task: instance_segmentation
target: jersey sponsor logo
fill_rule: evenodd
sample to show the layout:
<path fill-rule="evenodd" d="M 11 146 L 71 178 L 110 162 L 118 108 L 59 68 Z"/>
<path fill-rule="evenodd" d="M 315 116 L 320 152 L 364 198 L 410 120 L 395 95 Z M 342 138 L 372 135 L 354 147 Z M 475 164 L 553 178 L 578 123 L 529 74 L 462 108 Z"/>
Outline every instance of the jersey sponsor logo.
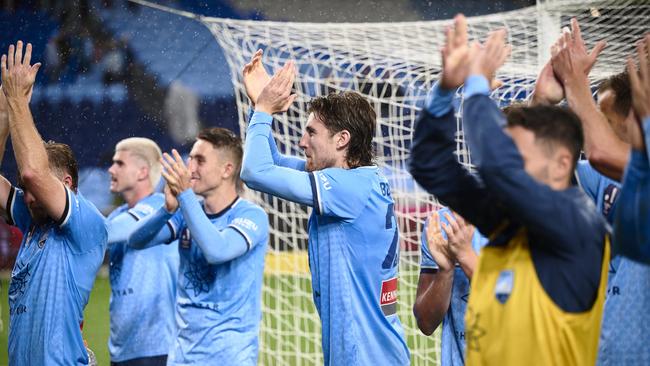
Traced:
<path fill-rule="evenodd" d="M 608 216 L 617 198 L 619 190 L 617 186 L 613 184 L 609 184 L 606 188 L 603 195 L 603 204 L 602 211 L 603 215 Z"/>
<path fill-rule="evenodd" d="M 319 172 L 318 175 L 323 187 L 325 190 L 329 190 L 332 188 L 331 184 L 325 174 L 321 172 Z"/>
<path fill-rule="evenodd" d="M 495 289 L 495 296 L 498 301 L 503 304 L 507 301 L 511 293 L 513 288 L 514 276 L 514 272 L 511 270 L 503 270 L 499 275 L 496 282 Z"/>
<path fill-rule="evenodd" d="M 399 278 L 395 277 L 388 280 L 383 281 L 382 283 L 380 299 L 380 305 L 385 316 L 393 315 L 396 314 L 397 309 L 398 285 L 398 279 Z"/>
<path fill-rule="evenodd" d="M 258 226 L 251 220 L 247 218 L 236 218 L 232 221 L 232 225 L 233 225 L 253 231 L 257 231 L 258 230 Z"/>
<path fill-rule="evenodd" d="M 182 231 L 180 241 L 180 248 L 183 249 L 190 249 L 191 245 L 191 236 L 190 232 L 188 228 L 186 228 Z"/>
<path fill-rule="evenodd" d="M 487 334 L 487 332 L 481 325 L 481 314 L 473 311 L 472 307 L 468 307 L 466 317 L 467 320 L 465 330 L 466 352 L 477 351 L 475 352 L 480 352 L 480 344 L 481 338 Z"/>
<path fill-rule="evenodd" d="M 24 294 L 25 289 L 27 286 L 31 274 L 30 273 L 29 264 L 23 264 L 22 260 L 19 260 L 16 264 L 12 276 L 9 290 L 8 292 L 10 303 L 14 301 L 17 296 Z"/>

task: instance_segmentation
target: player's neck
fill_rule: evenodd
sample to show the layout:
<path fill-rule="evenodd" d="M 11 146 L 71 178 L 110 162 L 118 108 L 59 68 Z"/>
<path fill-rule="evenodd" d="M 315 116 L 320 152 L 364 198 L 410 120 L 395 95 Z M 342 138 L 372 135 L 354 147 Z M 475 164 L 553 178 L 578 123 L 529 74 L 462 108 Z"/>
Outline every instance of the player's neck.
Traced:
<path fill-rule="evenodd" d="M 211 191 L 209 195 L 204 196 L 204 206 L 206 214 L 213 214 L 220 213 L 224 209 L 230 205 L 231 205 L 238 195 L 235 185 L 227 185 L 218 188 L 213 191 Z"/>
<path fill-rule="evenodd" d="M 122 196 L 124 200 L 127 204 L 129 208 L 134 207 L 139 201 L 153 193 L 153 189 L 149 187 L 136 187 L 136 188 L 122 192 Z"/>

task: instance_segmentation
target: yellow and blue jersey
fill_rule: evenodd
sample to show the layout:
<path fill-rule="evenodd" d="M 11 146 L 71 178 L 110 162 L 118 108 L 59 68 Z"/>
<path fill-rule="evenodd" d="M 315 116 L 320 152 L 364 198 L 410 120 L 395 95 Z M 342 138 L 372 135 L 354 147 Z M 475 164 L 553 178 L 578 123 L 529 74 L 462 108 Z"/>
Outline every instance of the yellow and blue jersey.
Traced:
<path fill-rule="evenodd" d="M 104 219 L 97 209 L 79 193 L 75 193 L 66 187 L 66 205 L 61 219 L 57 222 L 52 221 L 39 225 L 33 222 L 24 200 L 24 191 L 11 187 L 6 210 L 10 219 L 24 234 L 12 273 L 9 294 L 10 315 L 8 347 L 9 365 L 84 365 L 88 363 L 88 355 L 82 339 L 80 324 L 83 319 L 83 311 L 87 303 L 98 270 L 103 260 L 107 241 L 107 230 Z"/>
<path fill-rule="evenodd" d="M 606 244 L 607 224 L 588 197 L 577 187 L 555 190 L 537 181 L 525 172 L 523 160 L 512 139 L 504 133 L 505 117 L 488 95 L 490 86 L 484 77 L 474 75 L 466 79 L 463 124 L 466 140 L 472 152 L 472 162 L 477 166 L 478 178 L 458 164 L 456 157 L 456 120 L 451 102 L 453 91 L 444 91 L 434 86 L 427 105 L 416 123 L 411 160 L 411 172 L 419 184 L 490 237 L 490 243 L 482 249 L 478 267 L 474 274 L 466 319 L 467 364 L 520 364 L 548 360 L 560 360 L 560 364 L 591 364 L 595 363 L 603 299 L 609 256 Z M 548 355 L 535 359 L 538 349 L 544 349 Z M 558 342 L 547 337 L 559 337 L 567 342 Z M 554 323 L 559 328 L 549 329 Z"/>

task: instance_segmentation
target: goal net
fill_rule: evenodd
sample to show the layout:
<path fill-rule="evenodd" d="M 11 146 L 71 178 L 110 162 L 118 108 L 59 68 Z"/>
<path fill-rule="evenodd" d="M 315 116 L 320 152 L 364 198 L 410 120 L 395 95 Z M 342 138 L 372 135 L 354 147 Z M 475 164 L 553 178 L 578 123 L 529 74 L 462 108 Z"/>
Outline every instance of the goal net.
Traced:
<path fill-rule="evenodd" d="M 288 113 L 275 118 L 273 128 L 279 149 L 285 154 L 302 155 L 298 145 L 307 116 L 307 105 L 311 98 L 333 92 L 355 90 L 367 96 L 377 112 L 379 125 L 375 139 L 378 163 L 390 180 L 401 234 L 399 316 L 404 325 L 413 365 L 439 364 L 440 332 L 430 337 L 423 336 L 417 328 L 412 312 L 419 272 L 420 251 L 419 238 L 424 220 L 436 205 L 436 200 L 416 185 L 406 170 L 414 123 L 428 91 L 438 76 L 441 67 L 440 50 L 444 41 L 445 28 L 451 24 L 451 20 L 395 23 L 334 24 L 330 23 L 296 23 L 199 18 L 210 30 L 225 52 L 231 70 L 242 134 L 245 130 L 249 107 L 241 77 L 241 69 L 257 49 L 264 49 L 264 65 L 271 73 L 292 58 L 300 71 L 294 86 L 298 97 Z M 647 28 L 650 6 L 647 1 L 573 1 L 547 0 L 529 8 L 468 19 L 470 39 L 483 39 L 489 31 L 501 27 L 507 28 L 509 41 L 513 46 L 512 55 L 498 76 L 505 84 L 493 93 L 494 99 L 505 105 L 528 97 L 539 69 L 548 59 L 550 46 L 573 16 L 578 18 L 587 44 L 591 48 L 599 39 L 607 39 L 608 45 L 591 75 L 593 82 L 623 69 L 624 60 L 633 50 L 633 44 Z M 311 298 L 310 279 L 306 257 L 308 208 L 256 192 L 248 193 L 270 213 L 272 232 L 263 293 L 263 317 L 260 341 L 260 365 L 317 365 L 323 362 L 320 343 L 320 323 Z M 457 155 L 460 162 L 471 168 L 470 155 L 464 143 L 461 123 L 458 122 Z"/>

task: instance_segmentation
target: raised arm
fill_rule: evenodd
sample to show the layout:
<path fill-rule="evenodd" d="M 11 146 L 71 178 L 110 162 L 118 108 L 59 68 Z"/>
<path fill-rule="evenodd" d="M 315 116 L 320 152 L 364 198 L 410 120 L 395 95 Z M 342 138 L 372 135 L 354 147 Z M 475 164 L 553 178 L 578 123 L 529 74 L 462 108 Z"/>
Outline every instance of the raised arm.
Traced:
<path fill-rule="evenodd" d="M 255 112 L 247 129 L 241 178 L 250 188 L 277 196 L 301 204 L 312 206 L 313 202 L 310 173 L 277 165 L 274 161 L 271 147 L 269 143 L 269 137 L 271 130 L 272 114 L 286 111 L 295 99 L 295 95 L 291 94 L 291 89 L 295 75 L 294 64 L 290 61 L 281 69 L 277 72 L 265 87 L 259 97 Z"/>
<path fill-rule="evenodd" d="M 598 55 L 605 46 L 605 42 L 601 41 L 595 46 L 591 52 L 587 51 L 577 20 L 575 18 L 571 20 L 572 31 L 563 33 L 562 37 L 554 48 L 551 62 L 554 71 L 563 86 L 569 107 L 578 115 L 583 127 L 585 141 L 584 150 L 591 164 L 601 173 L 615 180 L 620 181 L 626 164 L 629 158 L 629 144 L 618 137 L 605 116 L 597 106 L 592 96 L 588 75 L 596 61 Z"/>
<path fill-rule="evenodd" d="M 452 102 L 454 92 L 463 82 L 468 72 L 467 58 L 469 54 L 469 48 L 467 44 L 467 28 L 465 18 L 460 14 L 455 20 L 455 27 L 448 30 L 446 44 L 442 51 L 443 67 L 441 80 L 432 89 L 427 97 L 427 101 L 416 122 L 409 165 L 411 174 L 418 183 L 430 193 L 474 224 L 482 232 L 488 236 L 503 218 L 499 208 L 478 180 L 460 165 L 455 154 L 456 148 L 456 119 Z"/>
<path fill-rule="evenodd" d="M 66 204 L 66 192 L 62 182 L 50 171 L 48 157 L 42 140 L 34 124 L 29 105 L 29 93 L 33 86 L 37 72 L 41 65 L 40 62 L 30 66 L 32 48 L 31 43 L 27 45 L 23 59 L 23 43 L 19 40 L 14 50 L 13 44 L 9 48 L 8 55 L 3 55 L 1 62 L 3 90 L 7 100 L 10 130 L 14 152 L 21 179 L 26 190 L 33 195 L 53 220 L 58 221 L 62 218 Z"/>
<path fill-rule="evenodd" d="M 650 34 L 647 34 L 644 40 L 637 45 L 638 71 L 633 60 L 628 60 L 628 71 L 631 86 L 633 107 L 637 122 L 627 127 L 631 135 L 632 149 L 630 161 L 626 169 L 623 184 L 615 213 L 613 246 L 616 253 L 622 254 L 634 260 L 650 264 L 650 210 L 646 204 L 650 199 L 650 162 L 647 150 L 650 143 L 650 61 L 648 54 L 650 47 Z"/>
<path fill-rule="evenodd" d="M 242 75 L 245 89 L 251 103 L 251 107 L 249 110 L 249 123 L 253 116 L 255 107 L 258 98 L 264 88 L 272 78 L 267 72 L 262 63 L 263 52 L 260 48 L 253 56 L 248 64 L 243 67 Z M 305 164 L 305 160 L 299 158 L 282 154 L 278 151 L 276 143 L 272 133 L 269 133 L 268 138 L 273 160 L 276 165 L 298 170 L 304 170 Z"/>

